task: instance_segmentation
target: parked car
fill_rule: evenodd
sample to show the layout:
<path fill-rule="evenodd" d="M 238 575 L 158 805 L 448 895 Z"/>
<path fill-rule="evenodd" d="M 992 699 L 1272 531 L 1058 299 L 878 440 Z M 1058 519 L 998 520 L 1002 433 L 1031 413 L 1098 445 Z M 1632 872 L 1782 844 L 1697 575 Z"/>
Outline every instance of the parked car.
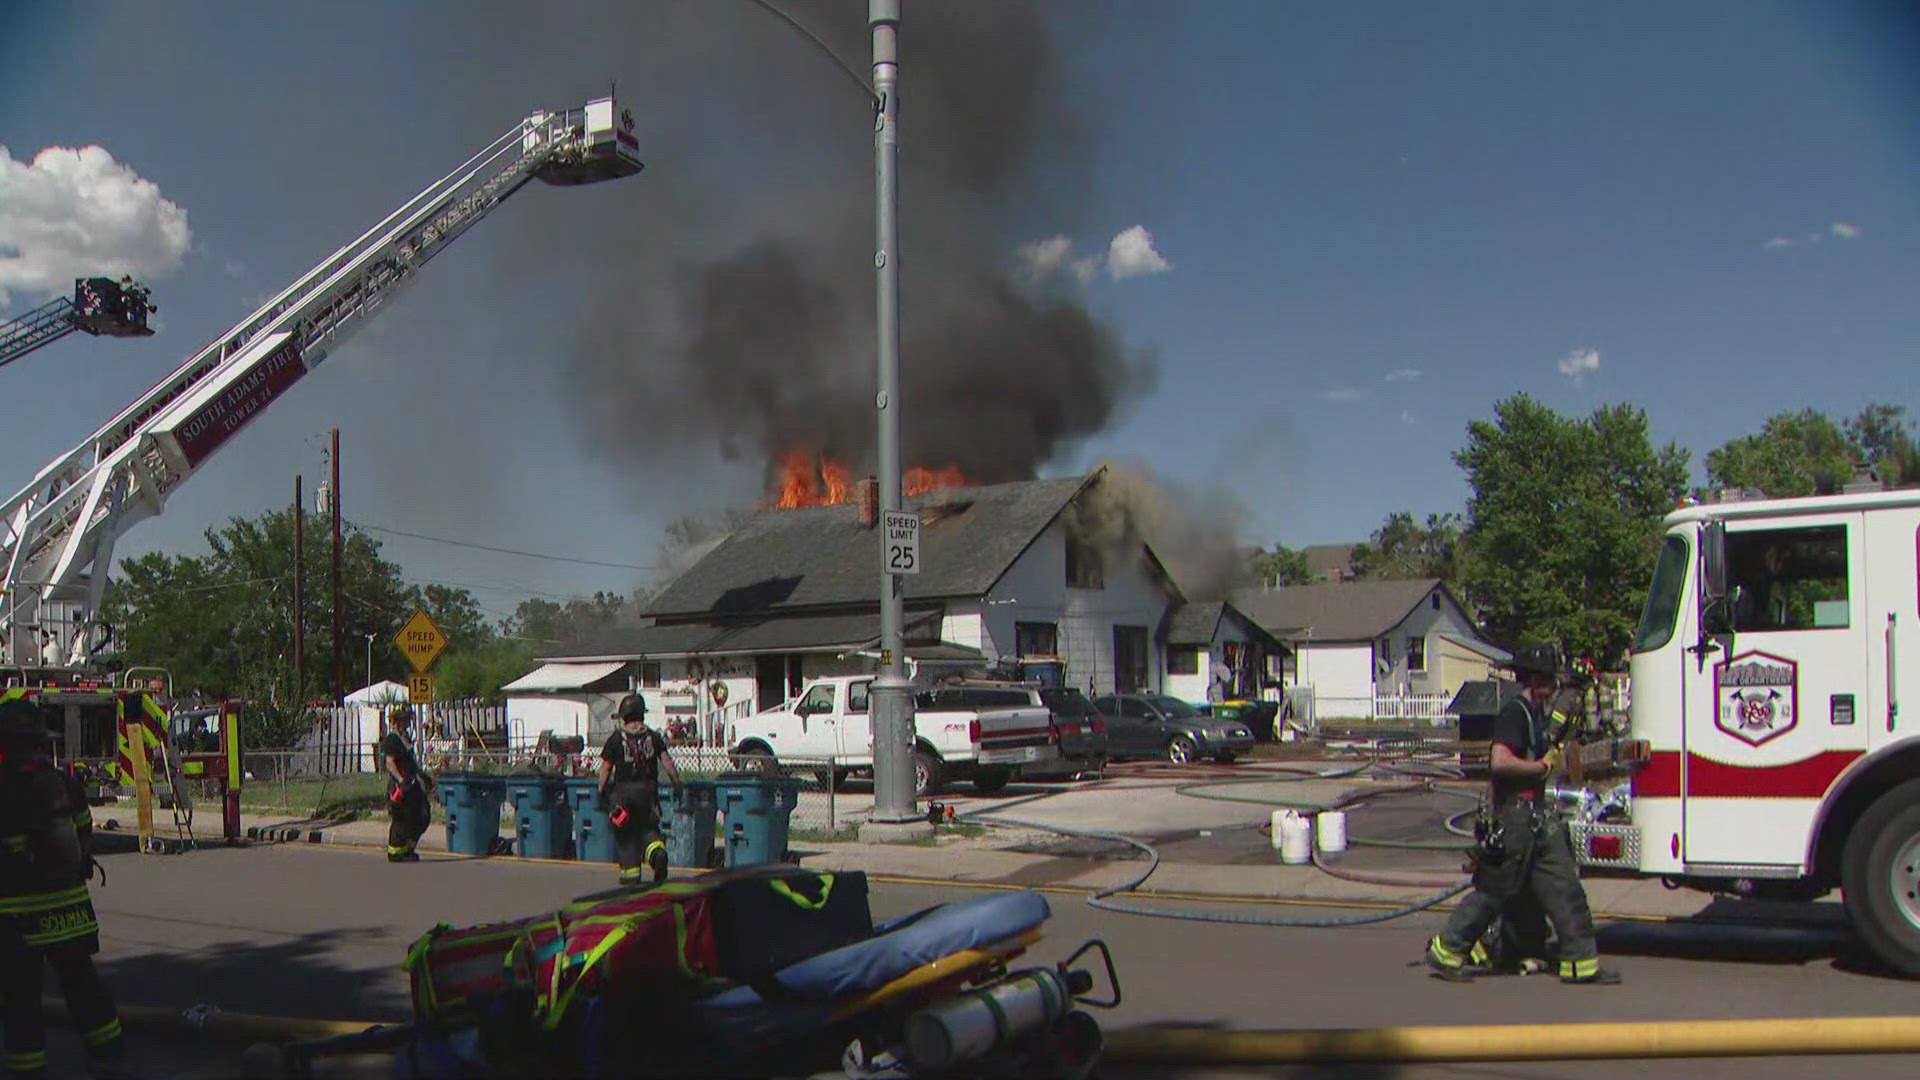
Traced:
<path fill-rule="evenodd" d="M 1245 723 L 1208 716 L 1190 703 L 1166 695 L 1120 694 L 1095 697 L 1092 705 L 1106 717 L 1109 751 L 1112 758 L 1162 758 L 1181 765 L 1207 756 L 1226 764 L 1253 747 L 1254 739 Z"/>
<path fill-rule="evenodd" d="M 1078 688 L 1050 687 L 1037 683 L 994 680 L 962 680 L 935 687 L 916 698 L 918 710 L 965 708 L 979 709 L 1020 707 L 1046 710 L 1048 722 L 1018 741 L 1002 740 L 998 750 L 983 750 L 979 761 L 1015 765 L 1023 778 L 1067 777 L 1103 769 L 1109 756 L 1106 722 Z"/>

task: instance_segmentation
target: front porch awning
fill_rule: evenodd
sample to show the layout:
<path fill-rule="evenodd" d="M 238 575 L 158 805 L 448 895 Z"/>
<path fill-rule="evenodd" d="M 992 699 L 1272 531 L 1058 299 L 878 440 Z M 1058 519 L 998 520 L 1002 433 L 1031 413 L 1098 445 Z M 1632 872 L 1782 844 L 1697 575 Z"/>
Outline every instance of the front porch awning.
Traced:
<path fill-rule="evenodd" d="M 577 691 L 616 673 L 626 662 L 616 660 L 582 663 L 550 662 L 502 687 L 505 692 L 536 692 Z"/>

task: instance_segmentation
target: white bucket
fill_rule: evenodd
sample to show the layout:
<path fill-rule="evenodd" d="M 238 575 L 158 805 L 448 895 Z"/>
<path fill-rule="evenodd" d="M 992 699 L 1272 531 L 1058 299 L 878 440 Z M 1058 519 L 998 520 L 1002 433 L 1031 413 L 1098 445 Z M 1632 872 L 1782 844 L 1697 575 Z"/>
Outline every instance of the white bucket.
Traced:
<path fill-rule="evenodd" d="M 1283 845 L 1284 829 L 1283 825 L 1284 819 L 1292 812 L 1281 810 L 1273 810 L 1270 817 L 1270 844 L 1273 850 L 1279 851 Z"/>
<path fill-rule="evenodd" d="M 1280 820 L 1281 854 L 1283 863 L 1296 865 L 1310 863 L 1312 842 L 1310 826 L 1306 819 L 1293 811 L 1287 811 Z"/>
<path fill-rule="evenodd" d="M 1317 816 L 1317 839 L 1320 850 L 1329 853 L 1343 852 L 1347 847 L 1344 812 L 1337 810 L 1321 811 Z"/>

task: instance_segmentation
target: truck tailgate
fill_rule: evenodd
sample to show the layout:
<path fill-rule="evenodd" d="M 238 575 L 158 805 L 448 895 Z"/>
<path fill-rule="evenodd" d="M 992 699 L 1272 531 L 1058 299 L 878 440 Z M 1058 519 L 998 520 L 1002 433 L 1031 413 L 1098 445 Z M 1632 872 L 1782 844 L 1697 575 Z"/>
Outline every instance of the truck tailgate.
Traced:
<path fill-rule="evenodd" d="M 978 760 L 983 764 L 1021 765 L 1057 761 L 1062 756 L 1053 735 L 1050 711 L 1043 706 L 984 710 L 977 713 L 980 731 Z"/>

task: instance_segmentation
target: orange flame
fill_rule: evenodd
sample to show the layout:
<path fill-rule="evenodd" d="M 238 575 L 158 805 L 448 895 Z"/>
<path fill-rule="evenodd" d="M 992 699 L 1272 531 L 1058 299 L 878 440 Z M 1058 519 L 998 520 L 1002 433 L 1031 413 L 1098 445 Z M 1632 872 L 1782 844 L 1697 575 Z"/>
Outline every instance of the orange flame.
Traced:
<path fill-rule="evenodd" d="M 957 466 L 949 465 L 941 469 L 918 467 L 907 469 L 903 476 L 902 488 L 904 496 L 913 496 L 940 489 L 967 486 L 969 482 L 966 476 Z"/>
<path fill-rule="evenodd" d="M 781 510 L 845 503 L 856 497 L 856 488 L 846 465 L 831 458 L 818 457 L 804 450 L 791 450 L 778 455 L 778 477 L 772 505 Z M 971 482 L 958 466 L 950 465 L 943 468 L 914 467 L 904 471 L 902 488 L 905 496 L 914 496 L 941 489 L 968 486 Z"/>

